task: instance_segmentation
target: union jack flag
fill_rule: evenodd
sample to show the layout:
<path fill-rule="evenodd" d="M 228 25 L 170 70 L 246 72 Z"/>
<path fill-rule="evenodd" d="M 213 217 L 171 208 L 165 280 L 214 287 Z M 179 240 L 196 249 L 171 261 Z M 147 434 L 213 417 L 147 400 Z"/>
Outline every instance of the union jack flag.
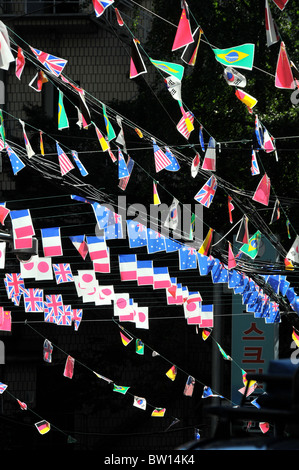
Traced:
<path fill-rule="evenodd" d="M 54 314 L 53 311 L 50 311 L 46 302 L 44 302 L 44 321 L 50 323 L 56 323 L 56 319 Z"/>
<path fill-rule="evenodd" d="M 8 297 L 9 299 L 13 299 L 17 298 L 26 290 L 25 287 L 24 280 L 20 273 L 7 273 L 5 276 L 4 281 L 7 292 Z"/>
<path fill-rule="evenodd" d="M 71 326 L 72 324 L 72 319 L 73 315 L 71 305 L 64 305 L 63 308 L 63 312 L 57 317 L 56 322 L 57 325 Z"/>
<path fill-rule="evenodd" d="M 28 312 L 40 312 L 44 310 L 43 294 L 43 290 L 42 290 L 38 288 L 28 288 L 30 289 L 25 289 L 24 294 L 23 292 L 25 307 L 25 311 Z"/>
<path fill-rule="evenodd" d="M 6 384 L 0 382 L 0 394 L 1 394 L 6 390 L 7 386 Z"/>
<path fill-rule="evenodd" d="M 52 321 L 49 319 L 54 319 L 55 320 L 51 322 L 56 322 L 56 318 L 63 313 L 63 304 L 62 295 L 60 294 L 56 294 L 52 295 L 46 295 L 46 298 L 44 310 L 47 314 L 47 316 L 48 320 L 44 320 L 47 321 Z"/>
<path fill-rule="evenodd" d="M 78 331 L 82 318 L 83 314 L 83 310 L 81 309 L 73 309 L 72 314 L 73 312 L 72 320 L 74 324 L 74 327 L 75 331 Z"/>
<path fill-rule="evenodd" d="M 200 190 L 196 195 L 194 198 L 195 200 L 203 205 L 208 208 L 209 208 L 215 194 L 217 187 L 217 182 L 216 178 L 213 174 L 208 181 L 206 183 Z"/>
<path fill-rule="evenodd" d="M 255 150 L 252 150 L 252 157 L 251 168 L 251 172 L 252 176 L 260 174 L 260 172 L 256 156 L 256 154 Z"/>
<path fill-rule="evenodd" d="M 31 50 L 35 54 L 36 58 L 40 61 L 49 72 L 57 76 L 59 76 L 62 72 L 64 68 L 67 63 L 67 60 L 60 58 L 48 53 L 39 50 L 30 46 Z"/>
<path fill-rule="evenodd" d="M 70 265 L 69 263 L 62 263 L 60 264 L 53 264 L 53 268 L 56 279 L 57 284 L 61 283 L 70 282 L 74 282 L 74 281 Z"/>

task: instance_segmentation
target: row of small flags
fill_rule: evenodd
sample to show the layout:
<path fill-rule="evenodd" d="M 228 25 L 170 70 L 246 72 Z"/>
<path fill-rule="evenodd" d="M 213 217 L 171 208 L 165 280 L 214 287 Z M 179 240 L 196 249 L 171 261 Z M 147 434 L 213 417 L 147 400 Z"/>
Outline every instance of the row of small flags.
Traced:
<path fill-rule="evenodd" d="M 211 272 L 213 282 L 228 282 L 233 279 L 236 283 L 236 273 L 231 269 L 226 268 L 220 261 L 196 251 L 190 247 L 179 244 L 168 239 L 168 244 L 165 238 L 161 236 L 154 239 L 160 248 L 154 250 L 162 251 L 167 246 L 169 251 L 179 251 L 179 261 L 180 269 L 196 269 L 198 262 L 201 275 Z M 53 272 L 49 278 L 50 273 L 49 266 L 45 269 L 50 262 L 46 257 L 62 255 L 62 251 L 59 228 L 55 228 L 53 233 L 53 229 L 42 229 L 42 236 L 45 258 L 41 259 L 37 256 L 33 258 L 33 262 L 29 263 L 31 269 L 26 271 L 26 277 L 33 274 L 32 269 L 40 264 L 40 268 L 35 276 L 35 280 L 52 279 Z M 171 288 L 173 283 L 170 279 L 167 267 L 161 268 L 154 268 L 151 263 L 138 262 L 136 255 L 124 255 L 120 259 L 121 278 L 128 280 L 128 272 L 133 272 L 136 280 L 138 280 L 137 271 L 137 263 L 139 263 L 139 273 L 144 269 L 153 276 L 155 270 L 156 288 L 162 285 Z M 82 240 L 79 244 L 79 250 L 82 244 L 86 243 L 87 250 L 83 251 L 84 257 L 88 251 L 94 264 L 95 272 L 110 272 L 109 251 L 104 238 L 94 237 L 86 237 L 87 241 Z M 30 239 L 34 233 L 30 212 L 26 211 L 11 211 L 13 227 L 17 239 L 24 240 Z M 134 247 L 146 245 L 149 247 L 148 239 L 144 236 L 148 229 L 135 221 L 128 221 L 130 247 L 134 240 Z M 240 250 L 253 258 L 257 251 L 260 235 L 258 231 L 245 245 L 246 251 L 243 245 Z M 63 276 L 68 275 L 72 281 L 72 273 L 69 265 L 61 263 L 53 266 L 57 283 L 63 282 Z M 93 207 L 100 226 L 107 228 L 106 212 L 99 209 L 98 205 Z M 245 286 L 241 275 L 238 275 L 238 282 L 235 286 L 236 290 L 243 281 L 243 298 L 251 283 Z M 260 300 L 261 294 L 255 286 L 254 293 L 256 298 Z M 135 232 L 134 238 L 130 238 L 130 229 L 132 225 Z M 253 296 L 246 295 L 246 299 L 252 299 L 244 302 L 251 304 Z M 22 270 L 27 269 L 26 263 L 22 263 Z M 142 234 L 142 243 L 140 243 L 139 234 Z M 162 280 L 159 284 L 158 275 Z M 130 257 L 130 263 L 125 263 Z M 62 269 L 69 272 L 62 273 Z M 290 294 L 289 288 L 286 293 Z"/>

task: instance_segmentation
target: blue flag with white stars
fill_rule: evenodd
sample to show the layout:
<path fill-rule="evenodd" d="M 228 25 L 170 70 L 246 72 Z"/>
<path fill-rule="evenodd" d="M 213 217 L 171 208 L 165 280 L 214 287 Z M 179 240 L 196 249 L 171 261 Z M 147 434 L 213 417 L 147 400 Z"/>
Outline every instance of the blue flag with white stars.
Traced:
<path fill-rule="evenodd" d="M 197 267 L 197 252 L 194 248 L 187 246 L 183 246 L 179 251 L 179 269 L 181 270 L 192 269 L 196 269 Z"/>
<path fill-rule="evenodd" d="M 151 229 L 147 229 L 147 250 L 149 254 L 164 251 L 166 250 L 165 239 L 165 238 L 162 234 Z"/>
<path fill-rule="evenodd" d="M 134 220 L 127 220 L 127 227 L 129 242 L 130 248 L 135 248 L 145 246 L 147 246 L 147 230 L 146 226 L 145 226 L 139 222 Z"/>

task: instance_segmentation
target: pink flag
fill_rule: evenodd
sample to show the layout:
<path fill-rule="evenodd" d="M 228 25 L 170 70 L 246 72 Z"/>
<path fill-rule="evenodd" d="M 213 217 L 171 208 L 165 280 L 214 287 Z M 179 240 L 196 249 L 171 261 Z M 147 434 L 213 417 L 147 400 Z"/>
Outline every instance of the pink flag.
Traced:
<path fill-rule="evenodd" d="M 64 371 L 63 375 L 68 378 L 72 379 L 74 370 L 74 367 L 75 359 L 70 356 L 68 356 L 66 362 Z"/>
<path fill-rule="evenodd" d="M 228 205 L 229 217 L 230 223 L 233 223 L 232 214 L 232 210 L 234 210 L 234 206 L 232 202 L 232 197 L 230 196 L 228 196 Z"/>
<path fill-rule="evenodd" d="M 280 45 L 280 50 L 277 64 L 275 78 L 275 87 L 285 89 L 294 89 L 296 88 L 290 63 L 287 55 L 285 45 L 282 41 Z"/>
<path fill-rule="evenodd" d="M 15 70 L 16 75 L 19 80 L 21 79 L 21 75 L 23 71 L 25 64 L 25 58 L 22 50 L 19 46 L 18 49 L 16 60 L 16 72 Z"/>
<path fill-rule="evenodd" d="M 265 205 L 268 206 L 270 193 L 270 180 L 266 173 L 265 173 L 260 182 L 258 186 L 252 199 L 255 201 Z"/>
<path fill-rule="evenodd" d="M 231 245 L 230 241 L 229 243 L 228 252 L 228 268 L 229 270 L 234 268 L 238 265 L 237 264 L 235 260 Z"/>
<path fill-rule="evenodd" d="M 172 48 L 172 51 L 179 49 L 189 44 L 194 42 L 194 38 L 193 38 L 190 26 L 188 6 L 187 6 L 186 2 L 183 2 L 183 7 L 180 19 Z"/>

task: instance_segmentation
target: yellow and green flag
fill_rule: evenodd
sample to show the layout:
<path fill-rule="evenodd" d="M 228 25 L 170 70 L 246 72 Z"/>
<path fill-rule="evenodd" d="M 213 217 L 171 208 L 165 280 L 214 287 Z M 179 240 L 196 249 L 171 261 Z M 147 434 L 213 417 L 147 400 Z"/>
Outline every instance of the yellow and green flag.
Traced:
<path fill-rule="evenodd" d="M 150 58 L 151 63 L 157 68 L 162 71 L 168 74 L 178 78 L 178 80 L 182 80 L 184 72 L 184 66 L 174 63 L 162 61 L 154 60 Z"/>
<path fill-rule="evenodd" d="M 107 115 L 106 108 L 105 104 L 102 104 L 103 110 L 103 115 L 106 128 L 107 133 L 107 137 L 109 142 L 116 137 L 116 135 L 112 126 L 109 120 Z"/>
<path fill-rule="evenodd" d="M 113 391 L 118 392 L 123 394 L 127 394 L 126 393 L 130 387 L 120 386 L 119 386 L 115 384 L 113 386 Z"/>
<path fill-rule="evenodd" d="M 63 100 L 63 94 L 59 89 L 58 108 L 58 130 L 61 130 L 69 127 L 69 124 L 66 112 L 64 107 Z"/>
<path fill-rule="evenodd" d="M 213 49 L 214 54 L 217 61 L 226 66 L 232 66 L 236 68 L 240 68 L 252 70 L 253 66 L 255 48 L 255 44 L 247 43 L 241 45 L 225 49 Z"/>
<path fill-rule="evenodd" d="M 249 240 L 248 244 L 244 244 L 239 250 L 248 256 L 253 259 L 257 256 L 259 249 L 261 237 L 261 232 L 257 231 Z"/>

